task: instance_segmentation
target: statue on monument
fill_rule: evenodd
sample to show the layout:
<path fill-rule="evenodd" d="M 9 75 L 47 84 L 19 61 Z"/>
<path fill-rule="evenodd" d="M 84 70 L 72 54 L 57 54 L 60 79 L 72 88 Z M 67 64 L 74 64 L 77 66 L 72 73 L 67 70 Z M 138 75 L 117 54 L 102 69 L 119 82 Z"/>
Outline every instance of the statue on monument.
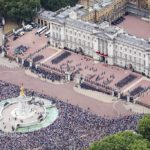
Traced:
<path fill-rule="evenodd" d="M 23 84 L 22 84 L 20 88 L 20 95 L 21 97 L 25 97 L 25 94 Z"/>

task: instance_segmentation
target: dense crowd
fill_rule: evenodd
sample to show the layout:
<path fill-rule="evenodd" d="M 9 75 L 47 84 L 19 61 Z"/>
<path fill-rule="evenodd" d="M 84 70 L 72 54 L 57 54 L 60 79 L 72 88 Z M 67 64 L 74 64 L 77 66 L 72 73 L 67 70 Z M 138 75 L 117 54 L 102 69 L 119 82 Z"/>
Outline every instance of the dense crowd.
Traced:
<path fill-rule="evenodd" d="M 37 62 L 45 58 L 44 57 L 43 55 L 38 55 L 34 57 L 33 56 L 32 62 L 33 60 L 33 63 Z"/>
<path fill-rule="evenodd" d="M 137 94 L 142 92 L 143 90 L 144 92 L 144 88 L 140 86 L 138 86 L 138 87 L 131 91 L 130 94 L 132 96 L 136 96 Z"/>
<path fill-rule="evenodd" d="M 65 79 L 65 76 L 62 75 L 53 71 L 47 71 L 41 68 L 31 67 L 31 72 L 32 72 L 38 75 L 38 76 L 43 78 L 46 79 L 53 81 L 60 81 Z"/>
<path fill-rule="evenodd" d="M 5 150 L 24 150 L 36 148 L 39 148 L 43 150 L 67 150 L 72 149 L 79 150 L 88 147 L 93 141 L 98 140 L 106 136 L 120 131 L 127 130 L 136 130 L 137 123 L 139 119 L 140 119 L 142 115 L 136 114 L 129 116 L 122 116 L 113 119 L 109 119 L 92 114 L 88 111 L 84 110 L 77 106 L 72 105 L 59 100 L 57 98 L 49 97 L 43 94 L 35 93 L 34 91 L 34 95 L 47 99 L 51 100 L 55 104 L 59 111 L 59 116 L 57 120 L 51 125 L 47 127 L 37 131 L 26 133 L 4 133 L 0 130 L 0 149 Z M 19 87 L 2 81 L 0 81 L 0 100 L 4 100 L 10 98 L 19 96 Z M 27 96 L 33 95 L 33 91 L 25 90 Z"/>
<path fill-rule="evenodd" d="M 146 87 L 139 86 L 137 87 L 130 92 L 129 91 L 130 96 L 134 97 L 135 98 L 140 96 L 147 92 L 150 88 L 150 86 L 146 86 L 148 87 L 144 86 Z"/>
<path fill-rule="evenodd" d="M 71 55 L 71 53 L 67 51 L 64 51 L 62 54 L 55 58 L 51 61 L 53 65 L 54 64 L 58 64 L 59 63 Z"/>
<path fill-rule="evenodd" d="M 137 78 L 137 76 L 132 74 L 130 74 L 124 78 L 117 83 L 116 86 L 120 88 L 122 88 L 123 87 Z"/>
<path fill-rule="evenodd" d="M 19 55 L 24 53 L 30 48 L 22 45 L 21 45 L 19 46 L 14 50 L 14 54 Z"/>
<path fill-rule="evenodd" d="M 112 88 L 110 88 L 104 85 L 98 84 L 100 83 L 94 84 L 93 84 L 90 82 L 82 82 L 80 85 L 81 88 L 89 90 L 101 92 L 109 95 L 112 94 Z"/>

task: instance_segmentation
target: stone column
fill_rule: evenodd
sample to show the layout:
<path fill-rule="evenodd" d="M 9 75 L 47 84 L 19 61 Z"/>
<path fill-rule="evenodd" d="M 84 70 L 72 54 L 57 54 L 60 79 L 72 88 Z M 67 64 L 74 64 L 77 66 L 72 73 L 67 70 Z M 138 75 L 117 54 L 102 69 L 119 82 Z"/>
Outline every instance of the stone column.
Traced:
<path fill-rule="evenodd" d="M 19 63 L 19 60 L 17 56 L 16 58 L 16 62 Z"/>
<path fill-rule="evenodd" d="M 99 61 L 100 59 L 100 57 L 97 53 L 93 52 L 93 57 L 94 61 Z"/>
<path fill-rule="evenodd" d="M 115 96 L 115 92 L 113 90 L 112 92 L 112 96 L 114 97 Z"/>
<path fill-rule="evenodd" d="M 30 60 L 29 65 L 31 68 L 32 66 L 32 62 Z"/>
<path fill-rule="evenodd" d="M 38 67 L 37 63 L 35 66 L 36 70 Z"/>
<path fill-rule="evenodd" d="M 24 60 L 22 58 L 22 66 L 24 64 Z"/>
<path fill-rule="evenodd" d="M 121 93 L 119 91 L 118 95 L 118 99 L 122 98 L 121 97 Z"/>
<path fill-rule="evenodd" d="M 127 102 L 130 102 L 130 95 L 128 95 L 127 98 Z"/>
<path fill-rule="evenodd" d="M 4 57 L 5 56 L 5 52 L 3 51 L 2 50 L 1 56 Z"/>
<path fill-rule="evenodd" d="M 133 103 L 136 104 L 136 99 L 133 99 Z"/>
<path fill-rule="evenodd" d="M 71 73 L 69 72 L 64 73 L 66 74 L 66 80 L 69 81 L 71 80 Z"/>

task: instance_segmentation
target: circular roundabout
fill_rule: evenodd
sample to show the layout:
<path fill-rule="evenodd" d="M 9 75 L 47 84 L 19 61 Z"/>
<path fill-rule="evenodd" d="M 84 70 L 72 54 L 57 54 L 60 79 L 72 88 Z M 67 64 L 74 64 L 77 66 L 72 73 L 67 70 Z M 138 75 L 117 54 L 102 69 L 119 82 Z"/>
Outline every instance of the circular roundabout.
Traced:
<path fill-rule="evenodd" d="M 0 130 L 6 132 L 22 132 L 22 133 L 35 131 L 48 126 L 54 122 L 58 117 L 58 110 L 54 104 L 50 101 L 49 100 L 38 97 L 26 97 L 22 91 L 19 97 L 8 99 L 0 102 Z"/>

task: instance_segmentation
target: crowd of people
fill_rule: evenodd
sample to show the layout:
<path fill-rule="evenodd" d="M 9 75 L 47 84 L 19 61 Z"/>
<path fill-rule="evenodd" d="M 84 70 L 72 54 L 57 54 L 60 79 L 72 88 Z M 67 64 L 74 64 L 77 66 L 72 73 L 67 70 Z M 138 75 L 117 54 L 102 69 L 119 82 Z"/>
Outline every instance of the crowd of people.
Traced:
<path fill-rule="evenodd" d="M 81 82 L 80 87 L 84 89 L 95 91 L 101 92 L 106 94 L 111 95 L 113 90 L 113 89 L 104 85 L 104 86 L 98 83 L 96 84 L 94 84 L 90 82 L 87 82 L 86 80 L 83 82 Z"/>
<path fill-rule="evenodd" d="M 35 63 L 45 58 L 44 57 L 43 55 L 38 55 L 34 57 L 33 58 L 32 60 L 34 64 Z"/>
<path fill-rule="evenodd" d="M 108 85 L 115 79 L 115 76 L 114 75 L 110 75 L 110 77 L 105 80 L 104 81 L 105 71 L 103 72 L 99 75 L 93 74 L 95 75 L 86 76 L 84 79 L 84 83 L 82 84 L 86 85 L 84 87 L 85 89 L 87 84 L 88 85 L 89 85 L 94 88 L 98 90 L 96 91 L 102 92 L 107 94 L 111 94 L 113 90 L 114 92 L 116 89 Z M 102 80 L 102 83 L 98 82 Z M 95 79 L 95 80 L 93 79 L 94 77 Z"/>
<path fill-rule="evenodd" d="M 144 88 L 140 86 L 139 86 L 130 92 L 130 95 L 134 97 L 135 96 L 145 90 L 144 89 Z"/>
<path fill-rule="evenodd" d="M 38 67 L 39 68 L 33 67 L 31 67 L 31 72 L 32 72 L 45 79 L 46 79 L 50 80 L 54 82 L 55 81 L 60 81 L 65 79 L 65 76 L 64 76 L 53 71 L 47 71 L 43 69 Z"/>
<path fill-rule="evenodd" d="M 63 52 L 62 54 L 55 58 L 51 61 L 53 65 L 54 64 L 57 64 L 61 62 L 61 61 L 65 59 L 71 55 L 71 53 L 67 51 Z"/>
<path fill-rule="evenodd" d="M 29 47 L 21 45 L 19 46 L 14 50 L 14 54 L 19 55 L 25 53 L 29 48 Z"/>
<path fill-rule="evenodd" d="M 81 108 L 62 101 L 56 98 L 47 96 L 42 93 L 42 94 L 31 91 L 33 90 L 25 90 L 26 95 L 31 96 L 34 94 L 34 96 L 42 97 L 51 101 L 54 103 L 59 111 L 59 117 L 54 123 L 47 127 L 41 129 L 37 131 L 25 133 L 5 133 L 2 131 L 0 131 L 0 148 L 3 150 L 25 150 L 29 149 L 38 148 L 42 150 L 66 150 L 73 149 L 78 150 L 86 148 L 94 141 L 102 139 L 103 137 L 120 131 L 129 130 L 136 130 L 137 125 L 138 121 L 142 116 L 142 114 L 136 114 L 129 116 L 120 116 L 114 119 L 110 119 L 93 114 L 88 110 L 84 110 Z M 5 102 L 5 99 L 12 98 L 19 96 L 20 89 L 18 86 L 7 83 L 3 81 L 0 81 L 0 100 Z"/>
<path fill-rule="evenodd" d="M 67 73 L 70 73 L 70 80 L 72 81 L 77 79 L 79 75 L 83 78 L 83 82 L 79 82 L 81 83 L 80 87 L 85 89 L 92 90 L 105 93 L 110 95 L 116 92 L 115 96 L 118 96 L 118 93 L 121 93 L 121 89 L 128 84 L 138 78 L 135 74 L 129 74 L 119 81 L 115 83 L 113 82 L 117 79 L 115 73 L 111 73 L 106 71 L 103 71 L 99 72 L 97 68 L 95 66 L 85 65 L 81 62 L 75 63 L 73 59 L 67 59 L 66 62 L 64 60 L 69 57 L 72 53 L 67 51 L 65 51 L 59 55 L 53 59 L 52 59 L 50 64 L 39 63 L 39 66 L 35 68 L 36 67 L 30 67 L 30 65 L 28 61 L 24 61 L 24 67 L 29 69 L 34 73 L 45 79 L 47 79 L 53 81 L 64 81 L 62 82 L 68 81 Z M 34 63 L 40 60 L 45 56 L 42 55 L 36 55 L 36 56 L 32 58 L 33 54 L 28 58 L 31 58 Z M 131 97 L 136 98 L 133 94 L 138 95 L 142 92 L 138 89 L 133 90 L 135 91 L 131 91 Z M 91 59 L 87 57 L 84 56 L 81 60 L 82 61 L 87 61 L 85 62 L 91 61 Z M 127 100 L 127 96 L 122 93 L 120 98 Z M 42 49 L 39 50 L 34 53 L 35 54 L 46 48 L 49 45 L 45 45 Z M 84 74 L 83 70 L 84 70 L 90 73 Z"/>
<path fill-rule="evenodd" d="M 123 87 L 137 78 L 137 76 L 132 74 L 130 74 L 124 78 L 115 85 L 119 88 L 122 88 Z"/>
<path fill-rule="evenodd" d="M 144 93 L 146 93 L 150 88 L 150 86 L 145 87 L 139 86 L 137 87 L 131 91 L 129 91 L 130 96 L 134 98 L 138 97 L 142 95 L 144 95 Z"/>

